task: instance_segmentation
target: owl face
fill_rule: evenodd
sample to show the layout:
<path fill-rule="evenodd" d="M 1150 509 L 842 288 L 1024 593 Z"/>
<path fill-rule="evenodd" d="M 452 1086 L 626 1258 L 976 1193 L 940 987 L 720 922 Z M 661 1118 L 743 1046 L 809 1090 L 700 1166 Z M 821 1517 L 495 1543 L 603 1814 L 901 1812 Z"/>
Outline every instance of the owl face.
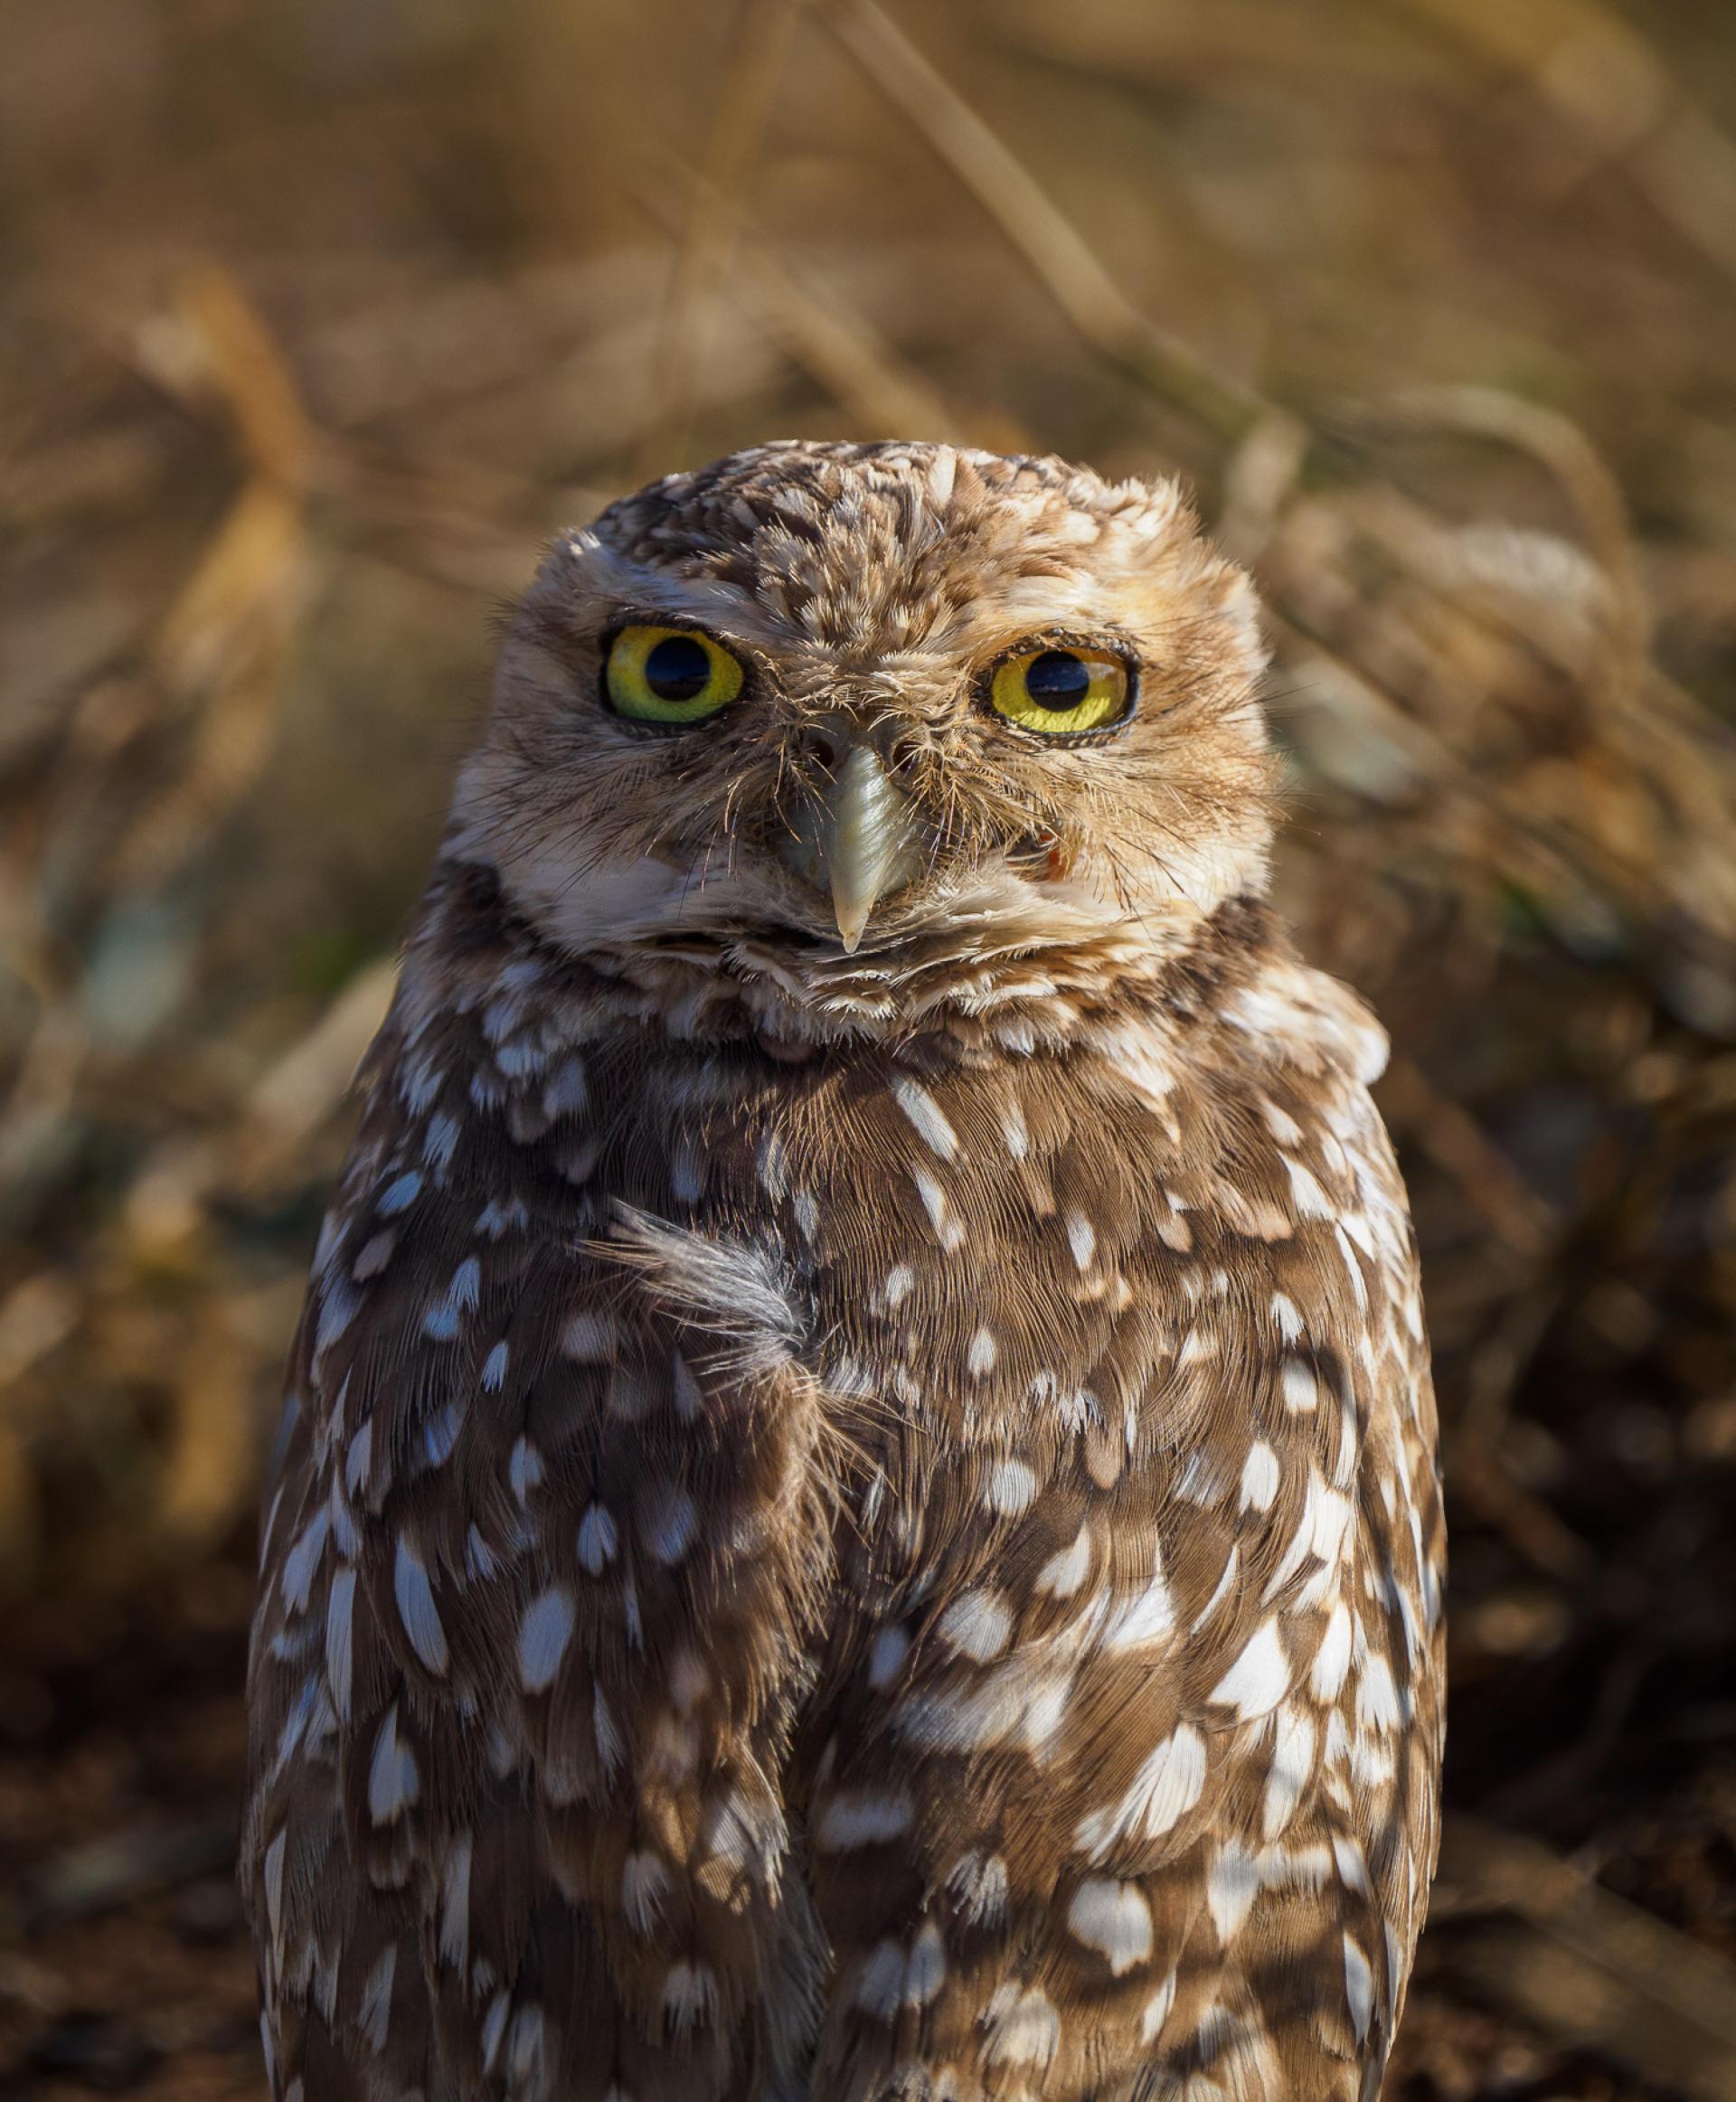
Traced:
<path fill-rule="evenodd" d="M 510 899 L 551 940 L 619 969 L 724 973 L 774 985 L 795 1009 L 869 1004 L 886 1014 L 968 961 L 985 996 L 1034 954 L 1156 958 L 1228 897 L 1263 885 L 1272 778 L 1255 688 L 1262 661 L 1247 580 L 1202 542 L 1174 486 L 1106 483 L 1052 460 L 1009 459 L 943 447 L 788 445 L 762 448 L 652 485 L 555 546 L 505 636 L 487 735 L 459 788 L 457 851 L 493 863 Z"/>

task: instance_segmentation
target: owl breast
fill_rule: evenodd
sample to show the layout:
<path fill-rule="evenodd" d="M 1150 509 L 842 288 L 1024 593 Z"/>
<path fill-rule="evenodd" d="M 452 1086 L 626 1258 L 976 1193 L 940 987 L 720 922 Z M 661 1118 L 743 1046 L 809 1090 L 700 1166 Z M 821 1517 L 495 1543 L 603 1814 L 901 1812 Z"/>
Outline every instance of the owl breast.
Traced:
<path fill-rule="evenodd" d="M 1088 1020 L 1064 1055 L 910 1042 L 782 1062 L 749 1040 L 701 1046 L 612 1027 L 506 964 L 454 1013 L 398 1022 L 325 1244 L 297 1360 L 255 1649 L 250 1876 L 279 2070 L 326 2050 L 432 2090 L 652 2097 L 729 2091 L 1091 2096 L 1206 2078 L 1270 2095 L 1368 2092 L 1395 2022 L 1436 1842 L 1440 1523 L 1413 1250 L 1395 1168 L 1364 1085 L 1372 1032 L 1347 994 L 1278 960 L 1197 1013 Z"/>

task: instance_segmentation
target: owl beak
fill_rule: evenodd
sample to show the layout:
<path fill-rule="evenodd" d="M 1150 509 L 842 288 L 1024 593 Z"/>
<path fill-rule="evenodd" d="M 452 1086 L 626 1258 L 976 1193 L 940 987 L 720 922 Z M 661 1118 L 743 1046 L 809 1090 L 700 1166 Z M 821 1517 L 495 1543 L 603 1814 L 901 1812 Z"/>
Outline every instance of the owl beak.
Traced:
<path fill-rule="evenodd" d="M 911 879 L 915 853 L 907 798 L 892 782 L 874 750 L 863 743 L 852 746 L 824 791 L 814 844 L 830 891 L 840 939 L 846 954 L 854 954 L 879 898 Z"/>

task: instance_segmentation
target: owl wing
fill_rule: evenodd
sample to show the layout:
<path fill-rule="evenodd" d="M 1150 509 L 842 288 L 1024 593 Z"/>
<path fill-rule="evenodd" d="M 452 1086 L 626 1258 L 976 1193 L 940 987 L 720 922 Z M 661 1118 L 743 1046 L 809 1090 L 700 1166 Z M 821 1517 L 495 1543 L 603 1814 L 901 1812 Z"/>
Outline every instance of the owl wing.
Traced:
<path fill-rule="evenodd" d="M 316 1255 L 268 1502 L 250 1680 L 250 1785 L 242 1878 L 260 1952 L 266 2045 L 277 2096 L 710 2097 L 792 2043 L 755 2028 L 767 1969 L 801 1972 L 801 1893 L 786 1893 L 781 1767 L 830 1527 L 813 1494 L 814 1395 L 791 1353 L 796 1318 L 774 1263 L 742 1244 L 601 1208 L 631 1078 L 510 1034 L 510 1003 L 420 1032 L 395 1018 L 373 1056 L 367 1112 Z"/>
<path fill-rule="evenodd" d="M 1134 1031 L 1097 1061 L 935 1081 L 923 1089 L 919 1194 L 861 1353 L 895 1374 L 945 1427 L 888 1461 L 879 1552 L 857 1558 L 865 1625 L 833 1658 L 831 1729 L 809 1821 L 816 1886 L 839 1960 L 819 2084 L 852 2098 L 917 2078 L 938 2094 L 1369 2096 L 1379 2087 L 1434 1860 L 1440 1731 L 1440 1513 L 1415 1254 L 1394 1160 L 1364 1084 L 1379 1038 L 1349 995 L 1299 966 L 1277 967 L 1229 1006 L 1218 1071 L 1166 1068 L 1158 1042 Z"/>

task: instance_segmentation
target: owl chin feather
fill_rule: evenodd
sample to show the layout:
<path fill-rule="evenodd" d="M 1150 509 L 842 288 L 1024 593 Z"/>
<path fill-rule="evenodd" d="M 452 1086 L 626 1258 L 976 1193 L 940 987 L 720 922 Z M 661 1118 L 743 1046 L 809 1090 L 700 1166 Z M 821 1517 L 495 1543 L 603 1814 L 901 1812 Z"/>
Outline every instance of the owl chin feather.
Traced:
<path fill-rule="evenodd" d="M 1264 853 L 1202 852 L 1189 858 L 1190 889 L 1131 901 L 1088 859 L 1056 878 L 1001 854 L 977 868 L 932 871 L 877 908 L 855 947 L 846 949 L 820 895 L 777 865 L 693 855 L 684 866 L 656 853 L 586 868 L 542 847 L 505 854 L 493 865 L 505 896 L 542 938 L 572 957 L 601 965 L 627 985 L 656 986 L 671 1007 L 689 1007 L 720 985 L 740 985 L 765 1025 L 799 1042 L 931 1023 L 947 1009 L 976 1016 L 1024 1007 L 1062 988 L 1155 981 L 1189 951 L 1219 907 L 1264 891 Z M 460 833 L 451 844 L 455 861 L 475 861 L 470 842 Z"/>

